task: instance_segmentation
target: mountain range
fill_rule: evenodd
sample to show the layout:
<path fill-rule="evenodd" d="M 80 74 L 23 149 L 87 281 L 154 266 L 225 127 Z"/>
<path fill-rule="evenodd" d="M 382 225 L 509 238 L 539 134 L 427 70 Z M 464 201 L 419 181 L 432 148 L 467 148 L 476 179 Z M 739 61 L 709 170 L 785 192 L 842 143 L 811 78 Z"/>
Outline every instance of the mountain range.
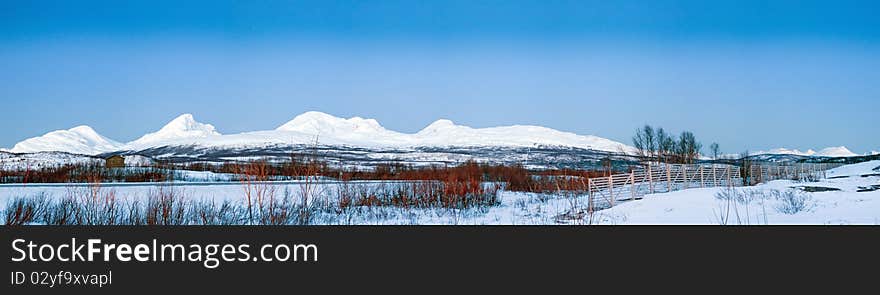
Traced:
<path fill-rule="evenodd" d="M 575 148 L 611 152 L 633 152 L 633 148 L 622 143 L 591 135 L 579 135 L 538 126 L 519 125 L 487 128 L 474 128 L 456 124 L 449 120 L 438 120 L 416 133 L 402 133 L 386 129 L 375 120 L 356 117 L 346 119 L 315 111 L 302 114 L 272 130 L 258 131 L 224 135 L 219 133 L 213 125 L 197 122 L 191 114 L 180 115 L 155 132 L 147 134 L 134 141 L 123 143 L 102 136 L 89 126 L 80 126 L 66 130 L 53 131 L 41 136 L 27 139 L 18 143 L 9 152 L 26 153 L 55 151 L 89 155 L 126 151 L 138 151 L 163 147 L 182 146 L 208 148 L 251 148 L 264 146 L 317 144 L 321 145 L 376 148 L 476 147 L 534 147 L 551 146 Z"/>
<path fill-rule="evenodd" d="M 346 119 L 315 111 L 311 111 L 299 115 L 274 129 L 222 135 L 213 125 L 199 122 L 190 114 L 180 115 L 161 128 L 130 142 L 124 143 L 104 137 L 88 126 L 80 126 L 65 130 L 57 130 L 18 143 L 8 152 L 19 153 L 60 152 L 101 157 L 112 154 L 135 155 L 180 162 L 203 161 L 214 162 L 258 158 L 283 160 L 292 153 L 306 153 L 319 146 L 323 155 L 328 161 L 343 165 L 374 165 L 391 161 L 419 164 L 450 164 L 472 159 L 482 161 L 506 163 L 522 163 L 539 167 L 578 167 L 584 165 L 596 165 L 602 158 L 613 157 L 627 159 L 621 154 L 634 154 L 635 148 L 619 142 L 591 135 L 580 135 L 539 126 L 519 125 L 485 128 L 472 128 L 443 119 L 435 121 L 416 133 L 404 133 L 386 129 L 377 120 L 354 117 Z M 780 148 L 753 153 L 769 159 L 786 160 L 814 157 L 848 157 L 857 155 L 843 146 L 826 148 L 818 151 Z"/>
<path fill-rule="evenodd" d="M 847 148 L 843 146 L 836 147 L 830 147 L 826 148 L 816 151 L 809 149 L 806 151 L 802 151 L 795 149 L 778 148 L 765 151 L 760 151 L 751 154 L 755 155 L 767 154 L 780 155 L 788 155 L 807 156 L 830 157 L 846 157 L 857 156 L 859 155 L 851 151 Z"/>

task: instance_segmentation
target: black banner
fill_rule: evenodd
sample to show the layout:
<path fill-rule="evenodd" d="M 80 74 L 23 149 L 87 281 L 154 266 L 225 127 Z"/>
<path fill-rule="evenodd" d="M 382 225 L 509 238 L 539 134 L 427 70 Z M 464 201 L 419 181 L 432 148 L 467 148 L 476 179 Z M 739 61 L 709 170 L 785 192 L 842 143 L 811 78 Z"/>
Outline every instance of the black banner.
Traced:
<path fill-rule="evenodd" d="M 619 289 L 654 287 L 646 282 L 661 282 L 663 286 L 690 285 L 695 282 L 742 285 L 757 282 L 784 283 L 783 278 L 796 278 L 802 288 L 804 280 L 816 278 L 826 282 L 831 277 L 859 278 L 871 275 L 880 261 L 880 227 L 604 227 L 436 226 L 274 227 L 259 226 L 219 227 L 67 227 L 31 226 L 2 228 L 3 294 L 62 293 L 106 294 L 131 291 L 180 293 L 189 290 L 201 292 L 312 291 L 327 293 L 373 290 L 399 292 L 486 290 L 543 290 L 561 288 L 583 290 L 613 286 Z"/>

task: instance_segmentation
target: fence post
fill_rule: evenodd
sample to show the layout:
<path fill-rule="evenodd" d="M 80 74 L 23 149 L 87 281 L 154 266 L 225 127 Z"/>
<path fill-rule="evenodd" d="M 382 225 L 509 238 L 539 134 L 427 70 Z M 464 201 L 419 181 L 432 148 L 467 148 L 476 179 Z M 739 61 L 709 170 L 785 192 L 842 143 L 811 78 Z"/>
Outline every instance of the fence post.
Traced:
<path fill-rule="evenodd" d="M 759 183 L 764 181 L 763 171 L 763 167 L 759 165 L 755 167 L 757 171 L 756 176 L 755 174 L 755 179 L 754 183 Z"/>
<path fill-rule="evenodd" d="M 667 162 L 666 164 L 666 168 L 667 184 L 667 192 L 671 192 L 671 177 L 670 166 Z"/>
<path fill-rule="evenodd" d="M 609 174 L 608 179 L 609 186 L 610 202 L 611 207 L 615 206 L 614 205 L 614 201 L 615 197 L 614 198 L 613 181 L 613 174 Z"/>
<path fill-rule="evenodd" d="M 713 162 L 712 168 L 713 182 L 713 186 L 716 187 L 718 186 L 718 182 L 716 170 L 716 166 Z"/>
<path fill-rule="evenodd" d="M 689 188 L 687 170 L 687 164 L 681 164 L 683 178 L 684 180 L 684 189 L 688 189 Z"/>
<path fill-rule="evenodd" d="M 729 164 L 726 168 L 727 180 L 727 184 L 729 188 L 732 187 L 731 176 L 731 170 Z"/>
<path fill-rule="evenodd" d="M 650 188 L 649 190 L 652 195 L 654 192 L 654 187 L 652 173 L 652 169 L 650 163 L 648 164 L 647 175 Z"/>
<path fill-rule="evenodd" d="M 758 173 L 754 173 L 757 175 L 753 175 L 754 181 L 752 182 L 757 183 L 764 181 L 763 180 L 763 174 L 762 167 L 759 165 L 758 165 L 755 167 Z"/>
<path fill-rule="evenodd" d="M 764 181 L 764 179 L 763 166 L 759 166 L 757 167 L 758 171 L 758 181 L 755 182 L 757 183 L 763 183 Z"/>
<path fill-rule="evenodd" d="M 636 187 L 635 182 L 634 171 L 631 171 L 630 177 L 631 191 L 631 200 L 635 200 L 636 192 Z"/>
<path fill-rule="evenodd" d="M 593 200 L 592 183 L 592 179 L 590 178 L 587 179 L 588 189 L 588 214 L 589 212 L 592 216 L 593 208 Z"/>
<path fill-rule="evenodd" d="M 702 165 L 701 164 L 699 168 L 700 178 L 700 187 L 703 188 L 704 186 L 704 166 Z"/>

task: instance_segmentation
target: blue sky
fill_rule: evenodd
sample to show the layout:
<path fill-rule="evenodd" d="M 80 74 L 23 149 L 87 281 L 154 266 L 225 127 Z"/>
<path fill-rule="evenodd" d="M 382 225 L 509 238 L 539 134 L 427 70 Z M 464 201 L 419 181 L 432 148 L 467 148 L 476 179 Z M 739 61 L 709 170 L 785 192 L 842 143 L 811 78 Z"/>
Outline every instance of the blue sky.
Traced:
<path fill-rule="evenodd" d="M 692 130 L 705 142 L 717 141 L 727 153 L 783 147 L 806 149 L 843 144 L 858 153 L 880 150 L 876 121 L 880 95 L 880 3 L 864 1 L 469 1 L 139 1 L 0 1 L 0 126 L 0 147 L 10 147 L 22 139 L 86 123 L 114 140 L 128 141 L 155 130 L 181 113 L 194 113 L 197 120 L 215 125 L 223 133 L 272 129 L 305 111 L 318 110 L 345 117 L 356 116 L 375 118 L 389 129 L 413 133 L 440 117 L 476 127 L 532 123 L 581 134 L 592 134 L 628 143 L 634 129 L 647 122 L 675 131 Z"/>

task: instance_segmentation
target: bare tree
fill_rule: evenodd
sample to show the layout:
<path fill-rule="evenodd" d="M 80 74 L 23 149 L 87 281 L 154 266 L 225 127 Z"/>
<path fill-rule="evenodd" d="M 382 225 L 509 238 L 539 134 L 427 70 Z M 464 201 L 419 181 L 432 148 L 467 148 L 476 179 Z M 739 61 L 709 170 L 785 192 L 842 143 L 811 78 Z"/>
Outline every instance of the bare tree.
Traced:
<path fill-rule="evenodd" d="M 656 155 L 657 146 L 655 132 L 652 126 L 646 124 L 643 128 L 644 144 L 648 157 L 654 158 Z"/>
<path fill-rule="evenodd" d="M 668 133 L 661 127 L 656 129 L 650 125 L 646 125 L 641 128 L 637 129 L 633 139 L 633 144 L 641 157 L 667 163 L 671 162 L 676 163 L 683 163 L 690 164 L 695 162 L 701 153 L 702 145 L 690 131 L 684 131 L 677 137 Z M 713 144 L 712 150 L 716 160 L 720 153 L 717 144 Z"/>
<path fill-rule="evenodd" d="M 642 129 L 640 128 L 641 129 L 637 129 L 635 134 L 632 139 L 633 145 L 636 149 L 639 155 L 640 156 L 644 157 L 646 154 L 645 140 L 645 136 Z"/>
<path fill-rule="evenodd" d="M 688 131 L 683 131 L 679 137 L 677 154 L 681 162 L 687 164 L 692 164 L 697 158 L 702 148 L 702 144 L 697 141 L 693 133 Z"/>
<path fill-rule="evenodd" d="M 651 159 L 655 158 L 657 155 L 658 145 L 657 136 L 652 126 L 646 124 L 646 125 L 641 128 L 637 129 L 635 134 L 632 139 L 634 147 L 638 150 L 639 156 L 644 157 Z"/>
<path fill-rule="evenodd" d="M 613 168 L 613 162 L 611 158 L 606 156 L 607 157 L 602 158 L 601 160 L 601 164 L 603 168 L 604 172 L 603 175 L 606 176 L 613 174 L 612 170 Z"/>
<path fill-rule="evenodd" d="M 662 128 L 658 128 L 656 132 L 656 140 L 658 145 L 658 149 L 657 153 L 661 160 L 662 161 L 668 163 L 670 160 L 670 156 L 675 149 L 675 140 Z"/>
<path fill-rule="evenodd" d="M 710 150 L 713 156 L 713 160 L 715 160 L 717 161 L 720 155 L 720 148 L 718 143 L 713 142 L 710 146 Z"/>

